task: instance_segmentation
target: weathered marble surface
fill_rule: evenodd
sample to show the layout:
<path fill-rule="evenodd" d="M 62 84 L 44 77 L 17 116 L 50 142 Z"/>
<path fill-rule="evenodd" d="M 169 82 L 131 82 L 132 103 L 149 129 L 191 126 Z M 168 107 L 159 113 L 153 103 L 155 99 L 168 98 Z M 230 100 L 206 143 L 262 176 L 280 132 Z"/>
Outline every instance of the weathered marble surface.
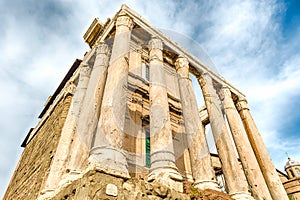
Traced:
<path fill-rule="evenodd" d="M 126 15 L 120 13 L 116 22 L 116 31 L 109 65 L 107 78 L 101 106 L 101 113 L 94 139 L 94 143 L 91 151 L 91 155 L 89 159 L 90 164 L 95 165 L 101 168 L 106 169 L 108 173 L 129 177 L 126 158 L 123 151 L 124 124 L 125 120 L 125 114 L 127 103 L 127 86 L 129 66 L 128 60 L 129 52 L 129 44 L 131 32 L 131 29 L 133 25 L 132 19 Z"/>
<path fill-rule="evenodd" d="M 209 150 L 205 135 L 204 128 L 201 121 L 198 111 L 197 103 L 195 94 L 193 89 L 192 82 L 189 75 L 189 63 L 187 59 L 180 55 L 177 59 L 175 64 L 178 75 L 180 93 L 182 109 L 187 140 L 190 154 L 192 173 L 195 180 L 194 183 L 195 187 L 202 189 L 213 189 L 217 190 L 218 186 L 215 180 L 215 173 L 213 169 Z"/>
<path fill-rule="evenodd" d="M 272 198 L 270 194 L 259 166 L 249 141 L 241 119 L 232 99 L 231 92 L 228 87 L 223 87 L 220 92 L 220 96 L 221 96 L 227 119 L 235 144 L 240 159 L 248 182 L 249 184 L 254 198 L 258 200 L 271 200 Z"/>
<path fill-rule="evenodd" d="M 287 200 L 288 198 L 285 190 L 279 177 L 275 167 L 269 154 L 265 146 L 262 138 L 255 124 L 248 107 L 246 99 L 240 98 L 238 100 L 237 107 L 241 117 L 249 139 L 259 165 L 265 179 L 267 185 L 272 196 L 273 200 Z"/>
<path fill-rule="evenodd" d="M 151 154 L 151 164 L 150 173 L 148 177 L 149 181 L 155 180 L 157 181 L 161 180 L 162 182 L 171 186 L 175 189 L 180 188 L 180 182 L 176 182 L 182 180 L 181 176 L 178 172 L 175 163 L 175 159 L 173 145 L 172 132 L 170 119 L 169 108 L 164 72 L 163 67 L 163 57 L 162 53 L 163 45 L 161 40 L 154 37 L 151 40 L 149 44 L 150 54 L 150 86 L 149 90 L 150 98 L 150 132 Z"/>
<path fill-rule="evenodd" d="M 228 131 L 226 125 L 220 105 L 219 98 L 213 85 L 212 79 L 209 74 L 205 73 L 200 76 L 199 75 L 198 80 L 202 90 L 205 102 L 209 117 L 210 123 L 212 130 L 215 142 L 220 159 L 222 163 L 222 169 L 229 192 L 233 199 L 253 199 L 248 191 L 248 184 L 245 177 L 244 173 L 241 167 L 238 162 L 230 136 Z"/>

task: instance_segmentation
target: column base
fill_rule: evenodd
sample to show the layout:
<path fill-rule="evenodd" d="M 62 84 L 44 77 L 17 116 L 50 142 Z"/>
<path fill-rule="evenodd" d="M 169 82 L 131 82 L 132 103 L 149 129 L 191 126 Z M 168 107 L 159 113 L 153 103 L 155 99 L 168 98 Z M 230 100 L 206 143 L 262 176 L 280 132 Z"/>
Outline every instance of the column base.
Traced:
<path fill-rule="evenodd" d="M 212 180 L 204 180 L 198 181 L 196 180 L 193 185 L 194 185 L 194 187 L 199 189 L 201 190 L 210 189 L 214 190 L 222 192 L 221 191 L 221 190 L 216 181 Z"/>
<path fill-rule="evenodd" d="M 188 173 L 187 172 L 185 176 L 187 176 L 185 178 L 187 179 L 185 180 L 191 183 L 195 182 L 194 181 L 192 174 Z"/>
<path fill-rule="evenodd" d="M 162 169 L 163 168 L 159 168 L 150 172 L 150 173 L 148 176 L 148 177 L 147 181 L 152 182 L 152 181 L 166 186 L 170 188 L 179 192 L 183 192 L 183 188 L 182 177 L 176 170 L 172 168 L 168 168 Z"/>
<path fill-rule="evenodd" d="M 54 196 L 54 191 L 56 190 L 52 189 L 45 189 L 44 191 L 43 189 L 37 199 L 38 200 L 44 200 L 49 199 Z"/>
<path fill-rule="evenodd" d="M 122 151 L 111 146 L 98 146 L 91 149 L 90 156 L 88 160 L 89 164 L 89 168 L 94 168 L 102 172 L 120 177 L 128 179 L 130 176 L 128 170 L 127 162 L 126 159 L 125 155 Z"/>
<path fill-rule="evenodd" d="M 66 174 L 64 174 L 60 182 L 59 181 L 59 186 L 67 185 L 68 184 L 82 177 L 83 171 L 75 170 L 69 170 L 71 171 Z"/>
<path fill-rule="evenodd" d="M 256 200 L 249 194 L 251 193 L 236 192 L 237 193 L 232 193 L 230 194 L 231 198 L 235 199 L 236 200 Z"/>

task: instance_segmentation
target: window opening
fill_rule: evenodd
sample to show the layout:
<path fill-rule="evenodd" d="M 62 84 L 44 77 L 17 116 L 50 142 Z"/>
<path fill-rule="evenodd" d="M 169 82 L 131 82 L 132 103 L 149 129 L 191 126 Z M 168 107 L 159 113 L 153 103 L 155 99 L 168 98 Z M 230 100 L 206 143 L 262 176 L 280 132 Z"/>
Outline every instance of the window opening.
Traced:
<path fill-rule="evenodd" d="M 143 78 L 148 81 L 150 81 L 150 72 L 149 65 L 148 65 L 144 63 L 142 63 L 142 78 Z"/>

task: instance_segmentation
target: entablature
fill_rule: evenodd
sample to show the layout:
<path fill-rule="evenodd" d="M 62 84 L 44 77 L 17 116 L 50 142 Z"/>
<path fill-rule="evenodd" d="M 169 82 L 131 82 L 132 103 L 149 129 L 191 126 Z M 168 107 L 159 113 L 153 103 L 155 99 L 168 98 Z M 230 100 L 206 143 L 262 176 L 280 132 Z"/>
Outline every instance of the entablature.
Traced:
<path fill-rule="evenodd" d="M 115 22 L 119 14 L 120 13 L 124 14 L 125 13 L 130 17 L 131 17 L 134 23 L 134 27 L 132 33 L 132 39 L 142 46 L 142 49 L 147 49 L 148 42 L 152 35 L 162 40 L 164 45 L 164 54 L 168 56 L 163 58 L 170 64 L 174 64 L 175 60 L 179 55 L 183 55 L 189 60 L 190 66 L 190 72 L 197 77 L 203 73 L 209 73 L 213 80 L 222 85 L 228 86 L 234 95 L 239 96 L 245 97 L 245 95 L 227 81 L 219 74 L 213 70 L 208 66 L 200 60 L 185 50 L 181 47 L 175 42 L 174 42 L 164 34 L 153 26 L 134 11 L 125 5 L 123 4 L 121 8 L 112 19 L 107 21 L 101 30 L 101 34 L 97 36 L 97 40 L 95 43 L 97 44 L 106 40 L 114 36 L 115 28 Z"/>

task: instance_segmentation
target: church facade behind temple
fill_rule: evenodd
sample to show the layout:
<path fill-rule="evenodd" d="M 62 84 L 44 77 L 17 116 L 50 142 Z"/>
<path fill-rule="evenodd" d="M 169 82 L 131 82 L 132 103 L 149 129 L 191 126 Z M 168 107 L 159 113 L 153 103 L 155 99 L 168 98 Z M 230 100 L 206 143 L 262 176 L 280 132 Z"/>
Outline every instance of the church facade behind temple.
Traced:
<path fill-rule="evenodd" d="M 108 19 L 104 24 L 95 19 L 83 37 L 91 48 L 81 60 L 76 60 L 55 92 L 47 101 L 36 126 L 30 130 L 22 145 L 24 150 L 3 199 L 151 199 L 151 195 L 161 198 L 174 195 L 183 199 L 190 199 L 190 188 L 217 195 L 225 199 L 288 200 L 287 194 L 251 115 L 245 95 L 209 67 L 179 46 L 125 5 L 124 4 L 112 19 Z M 208 147 L 205 131 L 207 125 L 211 127 L 218 155 L 211 154 Z M 195 77 L 198 81 L 205 104 L 198 109 L 196 95 L 192 85 L 191 76 Z M 154 192 L 155 184 L 166 187 L 168 192 Z"/>

